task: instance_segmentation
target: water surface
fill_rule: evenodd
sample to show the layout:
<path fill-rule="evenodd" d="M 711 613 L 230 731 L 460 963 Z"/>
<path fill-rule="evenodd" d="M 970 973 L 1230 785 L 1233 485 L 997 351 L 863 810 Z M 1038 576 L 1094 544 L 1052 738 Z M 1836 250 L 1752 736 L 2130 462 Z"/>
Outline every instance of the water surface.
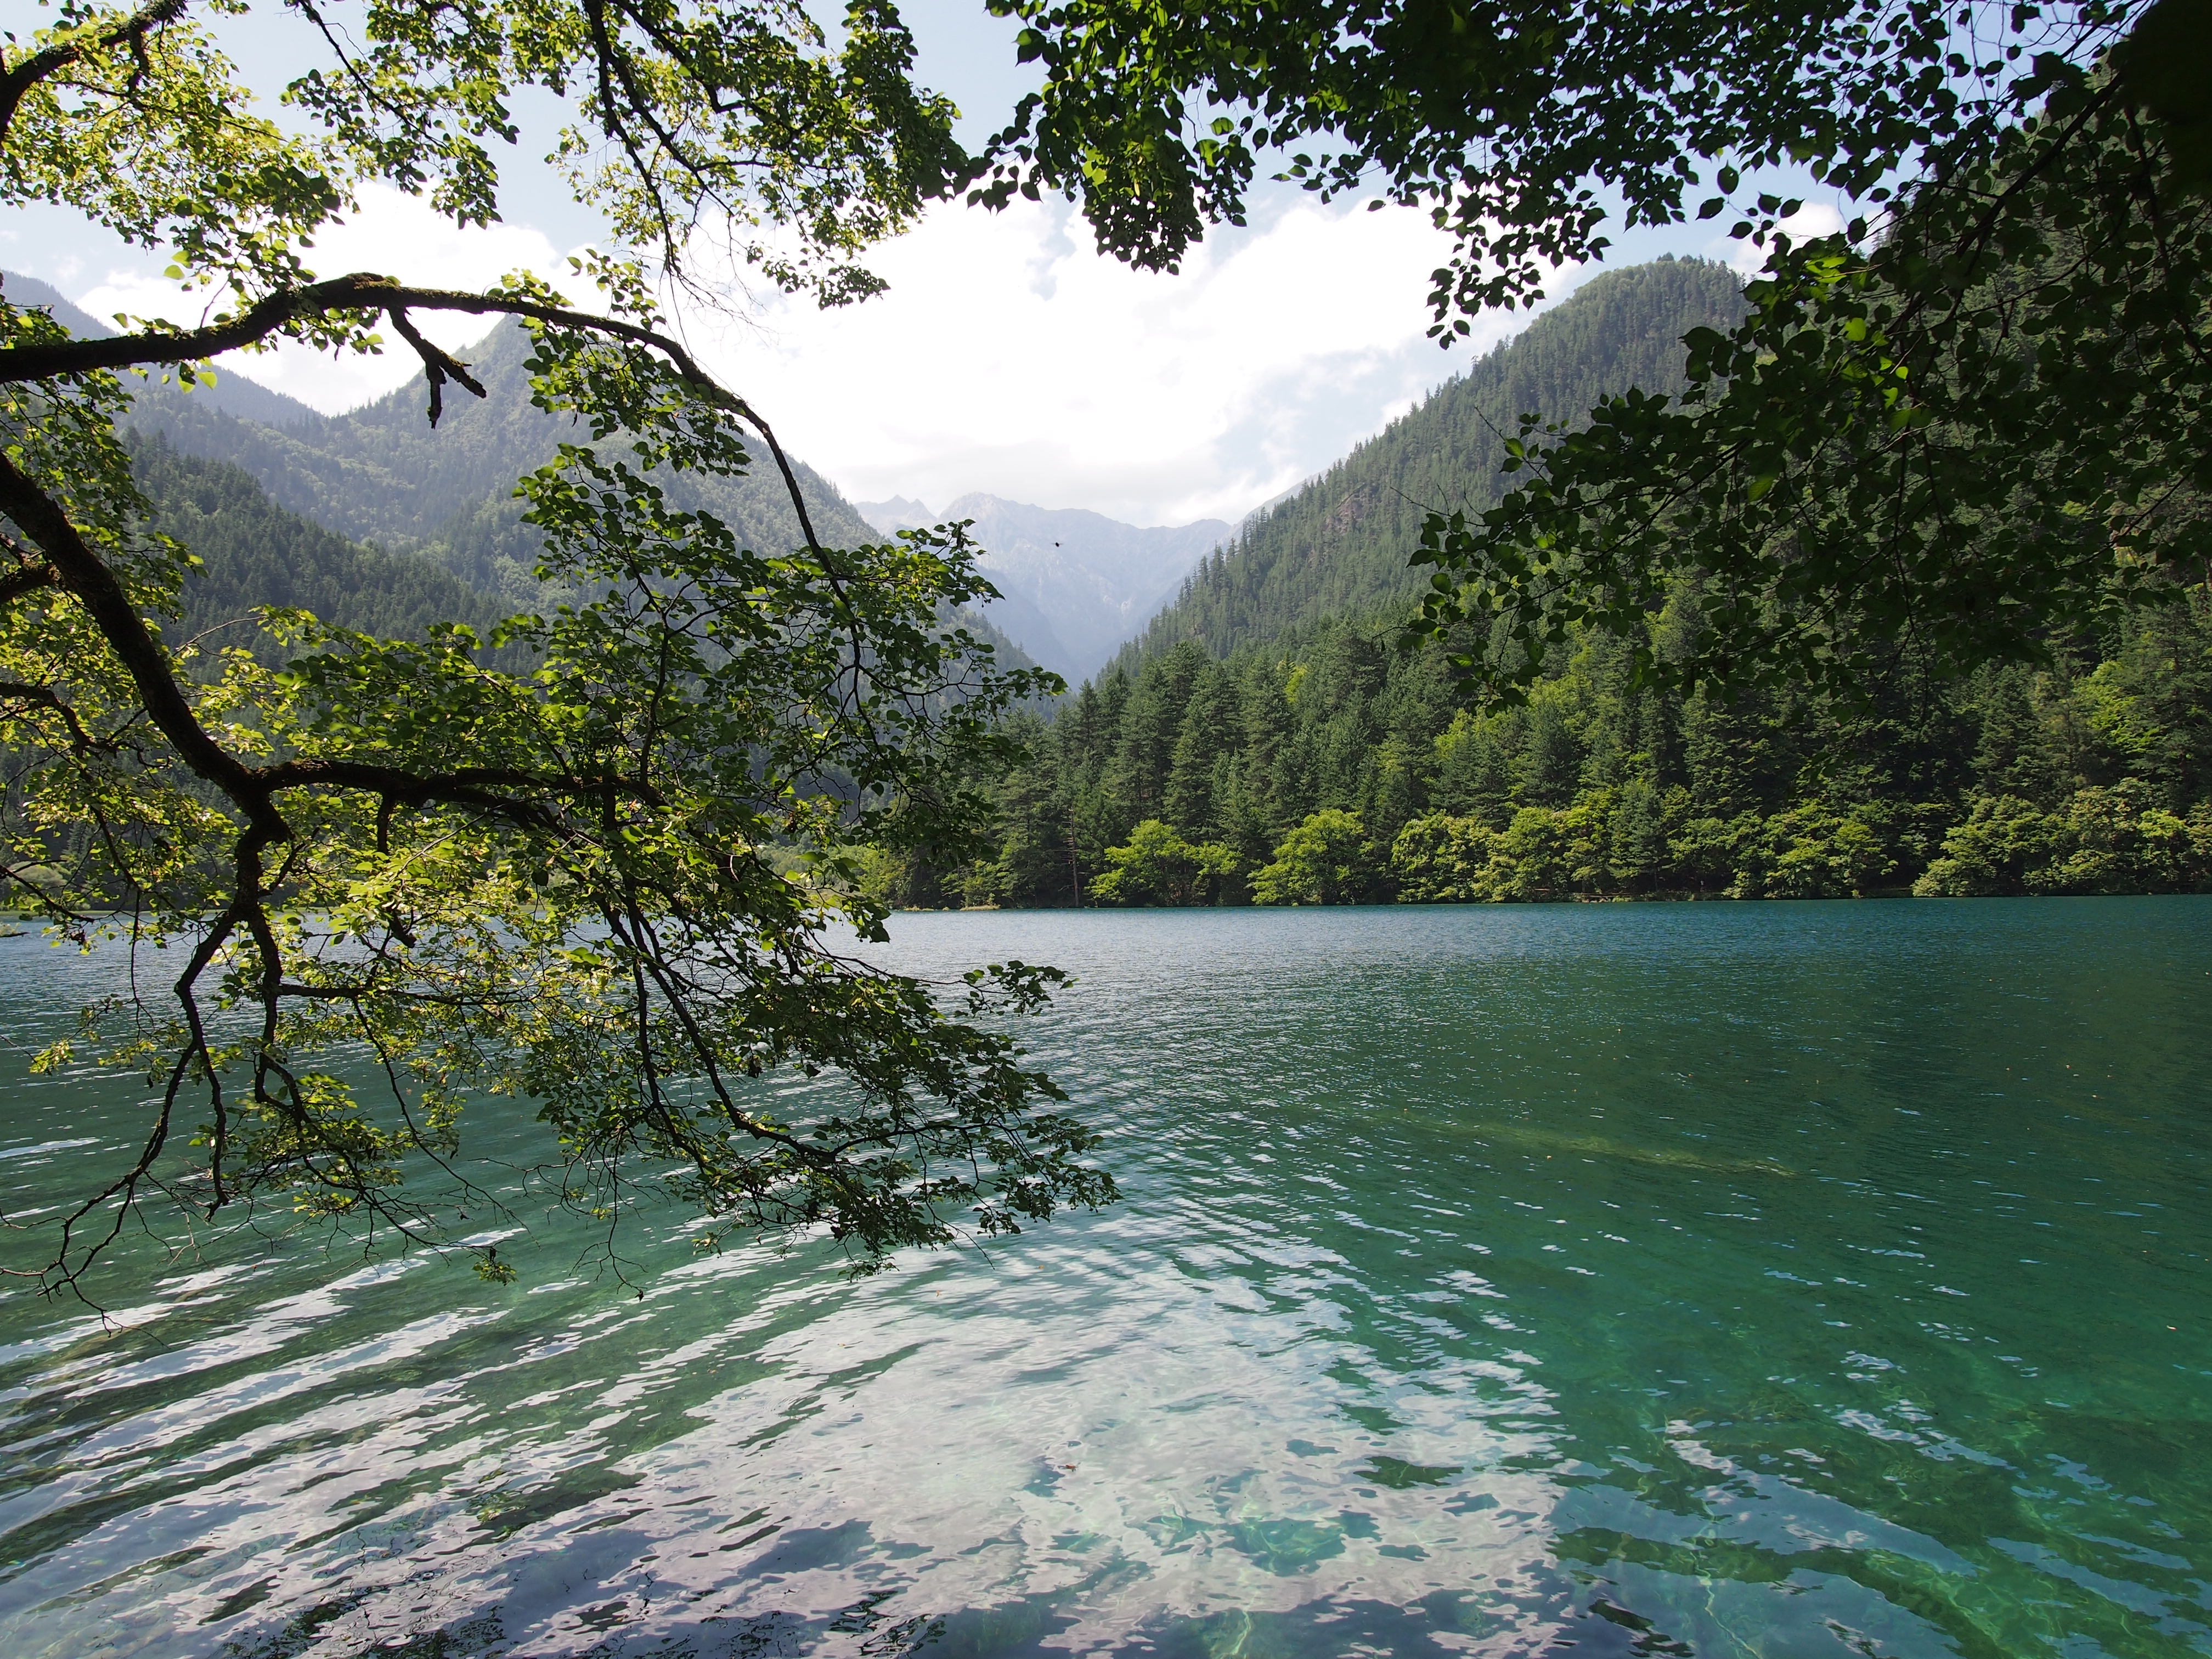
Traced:
<path fill-rule="evenodd" d="M 1100 1122 L 1127 1201 L 974 1255 L 919 1256 L 855 1286 L 823 1250 L 693 1256 L 675 1213 L 634 1217 L 617 1276 L 573 1221 L 525 1206 L 513 1288 L 424 1256 L 366 1261 L 305 1234 L 174 1260 L 134 1243 L 104 1282 L 113 1318 L 9 1293 L 0 1316 L 0 1653 L 33 1656 L 1008 1655 L 1060 1651 L 1233 1655 L 2168 1656 L 2212 1654 L 2211 900 L 905 915 L 891 954 L 933 974 L 1012 956 L 1064 964 L 1080 980 L 1030 1032 L 1036 1054 Z M 23 939 L 0 941 L 1 1200 L 20 1218 L 112 1168 L 137 1126 L 105 1084 L 21 1079 L 22 1064 L 115 969 Z"/>

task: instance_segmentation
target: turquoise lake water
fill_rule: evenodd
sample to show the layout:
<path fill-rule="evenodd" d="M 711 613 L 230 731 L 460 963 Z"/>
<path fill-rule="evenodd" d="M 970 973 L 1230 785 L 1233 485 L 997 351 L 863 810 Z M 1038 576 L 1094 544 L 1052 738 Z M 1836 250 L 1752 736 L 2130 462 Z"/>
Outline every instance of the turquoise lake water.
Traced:
<path fill-rule="evenodd" d="M 368 1261 L 317 1235 L 221 1237 L 191 1260 L 132 1243 L 103 1283 L 112 1319 L 9 1291 L 0 1302 L 0 1655 L 190 1656 L 1002 1655 L 1115 1651 L 1200 1656 L 1387 1655 L 2148 1656 L 2212 1655 L 2212 899 L 902 915 L 890 956 L 933 975 L 1010 956 L 1060 963 L 1080 981 L 1029 1032 L 1034 1052 L 1101 1123 L 1127 1201 L 973 1255 L 920 1256 L 855 1285 L 824 1249 L 695 1259 L 676 1213 L 636 1217 L 619 1283 L 574 1222 L 524 1206 L 512 1288 L 424 1255 Z M 0 941 L 0 1201 L 19 1219 L 112 1166 L 137 1120 L 87 1079 L 24 1079 L 23 1064 L 115 970 L 23 939 Z"/>

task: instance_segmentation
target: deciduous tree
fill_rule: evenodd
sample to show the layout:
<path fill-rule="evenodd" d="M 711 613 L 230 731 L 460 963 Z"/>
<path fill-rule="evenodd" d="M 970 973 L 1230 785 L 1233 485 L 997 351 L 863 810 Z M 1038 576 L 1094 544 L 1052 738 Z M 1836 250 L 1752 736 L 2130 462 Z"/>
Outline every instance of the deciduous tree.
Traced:
<path fill-rule="evenodd" d="M 874 967 L 836 941 L 884 938 L 855 864 L 869 847 L 968 853 L 985 817 L 980 786 L 1010 755 L 1000 720 L 1049 678 L 1003 669 L 947 615 L 988 592 L 957 532 L 848 550 L 822 545 L 769 425 L 698 366 L 660 323 L 655 289 L 712 235 L 775 282 L 839 303 L 871 289 L 858 250 L 908 222 L 957 169 L 947 104 L 913 87 L 910 41 L 888 4 L 855 3 L 834 48 L 803 9 L 768 0 L 367 0 L 346 28 L 310 0 L 265 9 L 319 36 L 328 60 L 285 88 L 289 123 L 263 118 L 208 29 L 239 22 L 244 5 L 161 0 L 134 11 L 70 0 L 0 55 L 0 202 L 61 204 L 135 244 L 172 251 L 176 277 L 211 296 L 201 327 L 128 320 L 112 338 L 74 339 L 37 310 L 0 308 L 0 739 L 9 760 L 0 866 L 18 896 L 75 937 L 136 952 L 135 988 L 40 1062 L 89 1055 L 144 1075 L 154 1097 L 139 1152 L 43 1233 L 43 1282 L 73 1285 L 131 1216 L 165 1194 L 187 1216 L 223 1217 L 270 1199 L 313 1215 L 434 1240 L 442 1214 L 416 1177 L 454 1163 L 486 1095 L 534 1100 L 563 1196 L 611 1219 L 637 1182 L 671 1188 L 708 1218 L 703 1240 L 824 1227 L 866 1268 L 893 1249 L 1000 1231 L 1114 1192 L 1048 1079 L 1024 1067 L 997 1015 L 1036 1006 L 1057 975 L 1017 962 L 976 971 L 960 998 Z M 445 397 L 483 390 L 418 324 L 438 313 L 520 319 L 532 332 L 532 398 L 574 421 L 574 437 L 518 487 L 544 546 L 540 575 L 580 601 L 477 635 L 455 623 L 407 644 L 265 611 L 283 665 L 171 635 L 187 550 L 152 532 L 112 427 L 137 372 L 200 375 L 212 354 L 290 341 L 343 352 L 393 345 L 420 358 L 434 425 Z M 480 293 L 433 289 L 380 272 L 317 277 L 310 246 L 372 180 L 420 192 L 460 225 L 491 219 L 511 103 L 532 87 L 567 95 L 576 115 L 558 158 L 612 227 L 611 251 L 583 262 L 595 310 L 521 276 Z M 746 469 L 759 459 L 782 471 L 803 535 L 796 547 L 747 548 L 714 518 L 674 507 L 662 481 Z"/>

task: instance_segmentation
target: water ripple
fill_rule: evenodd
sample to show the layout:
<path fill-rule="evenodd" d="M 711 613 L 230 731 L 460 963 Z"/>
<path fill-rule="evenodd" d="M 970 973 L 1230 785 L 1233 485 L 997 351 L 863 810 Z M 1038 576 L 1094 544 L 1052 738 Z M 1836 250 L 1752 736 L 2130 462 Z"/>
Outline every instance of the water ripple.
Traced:
<path fill-rule="evenodd" d="M 644 1217 L 632 1287 L 572 1274 L 580 1242 L 556 1213 L 502 1248 L 526 1279 L 503 1290 L 426 1258 L 349 1267 L 295 1239 L 179 1270 L 150 1252 L 122 1263 L 106 1322 L 14 1297 L 0 1306 L 0 1631 L 9 1658 L 289 1659 L 1131 1651 L 1195 1656 L 1395 1654 L 2170 1656 L 2212 1654 L 2212 1430 L 2207 1110 L 2212 905 L 2181 899 L 2034 905 L 1793 905 L 901 917 L 893 954 L 933 975 L 1007 956 L 1061 962 L 1080 981 L 1029 1035 L 1106 1134 L 1124 1206 L 854 1286 L 823 1252 L 691 1254 L 680 1216 Z M 0 1137 L 0 1198 L 16 1216 L 52 1202 L 123 1142 L 129 1115 L 86 1077 L 18 1085 L 17 1134 Z M 28 1051 L 98 968 L 0 940 L 0 1043 Z"/>

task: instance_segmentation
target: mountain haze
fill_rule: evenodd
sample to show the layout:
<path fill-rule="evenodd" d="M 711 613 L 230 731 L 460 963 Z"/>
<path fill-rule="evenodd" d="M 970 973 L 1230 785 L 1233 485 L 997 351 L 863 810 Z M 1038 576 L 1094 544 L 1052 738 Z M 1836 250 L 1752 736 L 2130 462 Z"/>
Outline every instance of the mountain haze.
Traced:
<path fill-rule="evenodd" d="M 1194 568 L 1174 600 L 1118 656 L 1126 669 L 1183 641 L 1197 641 L 1217 656 L 1335 617 L 1411 599 L 1426 578 L 1407 566 L 1429 510 L 1486 509 L 1503 495 L 1504 439 L 1516 432 L 1523 411 L 1575 422 L 1604 398 L 1634 387 L 1671 394 L 1684 386 L 1682 336 L 1696 326 L 1731 327 L 1745 309 L 1741 280 L 1729 268 L 1706 261 L 1666 259 L 1602 274 L 1433 392 L 1419 405 L 1278 506 L 1249 518 L 1235 537 Z"/>
<path fill-rule="evenodd" d="M 1139 528 L 1087 510 L 1045 508 L 973 492 L 935 514 L 920 501 L 901 498 L 859 504 L 859 510 L 884 533 L 919 525 L 972 519 L 983 568 L 1005 597 L 988 608 L 992 619 L 1041 661 L 1075 682 L 1096 672 L 1173 595 L 1183 577 L 1206 553 L 1233 532 L 1235 526 L 1224 520 L 1206 520 L 1173 527 Z"/>

